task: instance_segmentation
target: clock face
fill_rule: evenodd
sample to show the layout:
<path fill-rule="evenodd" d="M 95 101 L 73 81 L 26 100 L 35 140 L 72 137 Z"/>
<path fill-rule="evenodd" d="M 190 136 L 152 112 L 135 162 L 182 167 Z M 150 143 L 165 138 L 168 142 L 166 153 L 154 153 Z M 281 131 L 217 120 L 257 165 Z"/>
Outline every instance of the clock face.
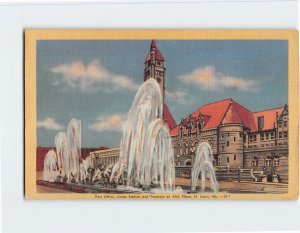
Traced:
<path fill-rule="evenodd" d="M 160 83 L 161 81 L 161 79 L 159 78 L 157 78 L 157 82 Z"/>

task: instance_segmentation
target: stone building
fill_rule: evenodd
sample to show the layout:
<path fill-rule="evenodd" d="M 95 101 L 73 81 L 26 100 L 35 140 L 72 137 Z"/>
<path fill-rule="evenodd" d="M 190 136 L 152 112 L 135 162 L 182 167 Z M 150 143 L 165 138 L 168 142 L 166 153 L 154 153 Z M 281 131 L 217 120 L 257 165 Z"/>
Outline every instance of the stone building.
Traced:
<path fill-rule="evenodd" d="M 226 99 L 220 101 L 204 105 L 191 114 L 180 122 L 175 128 L 170 131 L 173 143 L 175 158 L 176 176 L 185 177 L 190 177 L 193 161 L 198 144 L 205 141 L 211 145 L 214 159 L 213 163 L 216 169 L 217 175 L 220 179 L 227 179 L 238 180 L 243 179 L 257 181 L 287 182 L 288 174 L 288 110 L 287 106 L 279 108 L 253 113 L 232 99 Z"/>
<path fill-rule="evenodd" d="M 95 150 L 97 151 L 90 152 L 89 156 L 91 160 L 92 164 L 91 165 L 92 167 L 96 167 L 100 165 L 104 165 L 106 167 L 112 164 L 114 164 L 118 161 L 120 152 L 119 148 L 112 148 L 114 149 L 99 150 Z"/>

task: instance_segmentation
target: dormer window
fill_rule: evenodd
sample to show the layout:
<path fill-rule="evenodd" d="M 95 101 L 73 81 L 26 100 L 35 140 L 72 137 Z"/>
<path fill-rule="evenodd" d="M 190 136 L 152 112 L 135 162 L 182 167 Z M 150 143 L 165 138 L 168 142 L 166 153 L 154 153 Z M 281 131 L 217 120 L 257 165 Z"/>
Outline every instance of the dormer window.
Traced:
<path fill-rule="evenodd" d="M 261 116 L 257 118 L 258 126 L 258 130 L 261 131 L 263 129 L 264 125 L 264 118 L 265 117 Z"/>

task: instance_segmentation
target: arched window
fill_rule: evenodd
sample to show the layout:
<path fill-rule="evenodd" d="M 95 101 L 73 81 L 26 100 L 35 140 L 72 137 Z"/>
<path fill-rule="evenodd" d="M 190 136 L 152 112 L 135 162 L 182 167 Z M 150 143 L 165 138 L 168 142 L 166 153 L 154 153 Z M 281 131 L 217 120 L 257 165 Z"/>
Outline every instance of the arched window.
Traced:
<path fill-rule="evenodd" d="M 188 143 L 188 153 L 186 154 L 191 154 L 192 152 L 192 146 L 193 148 L 192 143 L 191 141 L 189 142 Z"/>
<path fill-rule="evenodd" d="M 196 141 L 198 140 L 194 141 L 193 145 L 195 145 L 193 146 L 197 148 L 198 146 L 198 141 Z"/>
<path fill-rule="evenodd" d="M 183 143 L 182 150 L 183 148 L 183 153 L 181 154 L 186 155 L 187 147 L 186 143 Z"/>
<path fill-rule="evenodd" d="M 180 143 L 178 143 L 177 146 L 178 151 L 177 155 L 182 155 L 183 154 L 182 151 L 182 147 Z"/>

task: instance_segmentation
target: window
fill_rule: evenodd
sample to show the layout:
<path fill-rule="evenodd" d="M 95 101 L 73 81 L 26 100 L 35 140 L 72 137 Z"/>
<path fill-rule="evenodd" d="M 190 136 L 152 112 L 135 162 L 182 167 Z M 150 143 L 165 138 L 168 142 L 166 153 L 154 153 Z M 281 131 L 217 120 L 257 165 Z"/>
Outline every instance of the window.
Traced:
<path fill-rule="evenodd" d="M 263 141 L 265 140 L 264 135 L 265 137 L 264 133 L 261 133 L 260 136 L 260 140 Z"/>
<path fill-rule="evenodd" d="M 189 161 L 186 161 L 185 165 L 187 166 L 191 166 L 192 164 L 191 160 L 187 160 Z"/>
<path fill-rule="evenodd" d="M 288 137 L 288 133 L 286 132 L 284 132 L 283 135 L 284 138 L 287 138 Z"/>
<path fill-rule="evenodd" d="M 225 138 L 224 137 L 222 133 L 221 135 L 221 139 Z"/>
<path fill-rule="evenodd" d="M 229 163 L 230 159 L 229 161 L 229 157 L 227 157 L 227 163 Z"/>
<path fill-rule="evenodd" d="M 258 126 L 258 130 L 262 130 L 264 126 L 264 117 L 262 116 L 257 118 Z"/>
<path fill-rule="evenodd" d="M 229 141 L 227 141 L 227 146 L 229 146 Z"/>
<path fill-rule="evenodd" d="M 279 132 L 279 138 L 282 138 L 282 132 Z"/>
<path fill-rule="evenodd" d="M 224 147 L 223 145 L 221 151 L 224 151 Z"/>
<path fill-rule="evenodd" d="M 265 166 L 270 166 L 270 159 L 266 159 L 265 162 Z"/>
<path fill-rule="evenodd" d="M 282 127 L 282 122 L 280 120 L 278 123 L 278 127 Z"/>
<path fill-rule="evenodd" d="M 241 139 L 242 137 L 242 133 L 240 131 L 239 136 Z"/>
<path fill-rule="evenodd" d="M 269 133 L 266 133 L 266 140 L 269 140 Z"/>
<path fill-rule="evenodd" d="M 186 151 L 186 146 L 187 148 L 186 144 L 183 144 L 182 148 L 183 146 L 182 151 L 183 152 L 182 155 L 185 155 Z"/>
<path fill-rule="evenodd" d="M 218 160 L 218 166 L 221 166 L 221 157 L 219 155 Z"/>
<path fill-rule="evenodd" d="M 274 139 L 274 133 L 273 132 L 271 133 L 270 134 L 271 139 Z"/>
<path fill-rule="evenodd" d="M 255 156 L 252 161 L 252 165 L 253 167 L 257 167 L 258 165 L 258 160 Z"/>
<path fill-rule="evenodd" d="M 251 135 L 250 138 L 250 142 L 256 142 L 257 138 L 256 139 L 256 135 Z"/>
<path fill-rule="evenodd" d="M 279 158 L 274 158 L 274 166 L 279 166 Z"/>
<path fill-rule="evenodd" d="M 234 143 L 236 141 L 236 137 L 234 137 Z"/>
<path fill-rule="evenodd" d="M 236 160 L 236 154 L 234 154 L 234 160 Z"/>
<path fill-rule="evenodd" d="M 284 127 L 287 127 L 287 121 L 284 121 Z"/>

